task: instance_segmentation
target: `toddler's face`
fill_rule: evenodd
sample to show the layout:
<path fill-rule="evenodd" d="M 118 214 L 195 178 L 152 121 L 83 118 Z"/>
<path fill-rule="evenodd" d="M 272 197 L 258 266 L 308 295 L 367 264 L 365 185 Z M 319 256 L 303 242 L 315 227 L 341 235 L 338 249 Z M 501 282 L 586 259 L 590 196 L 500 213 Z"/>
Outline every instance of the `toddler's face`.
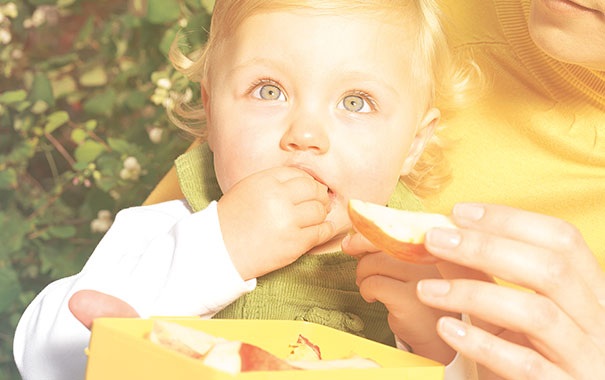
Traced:
<path fill-rule="evenodd" d="M 332 202 L 328 219 L 334 221 L 339 231 L 345 232 L 351 227 L 346 212 L 347 201 L 352 198 L 386 204 L 401 174 L 406 174 L 412 165 L 415 148 L 424 145 L 424 132 L 429 133 L 439 115 L 435 109 L 427 110 L 425 91 L 410 74 L 413 41 L 404 19 L 398 27 L 363 16 L 323 16 L 299 11 L 262 13 L 247 18 L 224 43 L 213 59 L 208 82 L 204 84 L 204 104 L 207 111 L 209 143 L 214 155 L 216 174 L 223 193 L 242 179 L 256 172 L 277 166 L 297 166 L 328 186 Z"/>

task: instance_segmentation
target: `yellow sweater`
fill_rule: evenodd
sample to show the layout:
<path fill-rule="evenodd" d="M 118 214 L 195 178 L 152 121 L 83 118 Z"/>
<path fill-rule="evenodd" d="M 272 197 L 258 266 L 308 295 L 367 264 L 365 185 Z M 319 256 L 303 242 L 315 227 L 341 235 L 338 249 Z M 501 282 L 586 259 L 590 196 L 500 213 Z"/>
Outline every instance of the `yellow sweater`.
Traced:
<path fill-rule="evenodd" d="M 605 267 L 605 72 L 592 71 L 553 60 L 536 47 L 528 35 L 526 24 L 530 0 L 439 0 L 451 22 L 447 28 L 455 49 L 460 49 L 472 54 L 492 81 L 488 94 L 479 102 L 461 111 L 454 119 L 449 121 L 444 134 L 452 142 L 451 149 L 446 152 L 453 169 L 453 180 L 443 191 L 426 199 L 426 208 L 436 212 L 449 213 L 456 202 L 463 201 L 487 202 L 508 205 L 558 217 L 572 223 L 579 228 L 604 269 Z"/>

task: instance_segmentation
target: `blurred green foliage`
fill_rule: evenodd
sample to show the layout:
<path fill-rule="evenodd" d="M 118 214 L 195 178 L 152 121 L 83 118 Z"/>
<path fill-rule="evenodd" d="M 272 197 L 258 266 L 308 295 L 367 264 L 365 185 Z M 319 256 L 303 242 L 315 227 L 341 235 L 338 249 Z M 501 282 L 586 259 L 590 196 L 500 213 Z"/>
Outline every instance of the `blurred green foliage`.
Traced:
<path fill-rule="evenodd" d="M 20 315 L 35 296 L 49 282 L 78 272 L 120 209 L 140 204 L 170 167 L 174 158 L 191 143 L 168 121 L 165 108 L 171 107 L 179 93 L 197 98 L 200 89 L 173 70 L 167 58 L 168 49 L 179 31 L 183 31 L 180 46 L 186 52 L 204 43 L 214 0 L 0 0 L 0 379 L 19 379 L 12 357 L 13 333 Z"/>

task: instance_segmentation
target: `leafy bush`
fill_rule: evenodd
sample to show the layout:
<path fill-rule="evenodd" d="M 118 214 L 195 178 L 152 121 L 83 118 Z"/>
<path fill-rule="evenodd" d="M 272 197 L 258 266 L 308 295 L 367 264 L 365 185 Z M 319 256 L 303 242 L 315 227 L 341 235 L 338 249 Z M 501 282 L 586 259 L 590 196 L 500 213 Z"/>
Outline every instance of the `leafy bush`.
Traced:
<path fill-rule="evenodd" d="M 199 89 L 173 70 L 167 58 L 167 52 L 178 31 L 183 30 L 183 49 L 199 47 L 204 41 L 213 1 L 199 0 L 0 0 L 0 379 L 18 379 L 12 356 L 13 333 L 21 314 L 37 293 L 49 282 L 78 272 L 120 209 L 140 204 L 189 143 L 166 118 L 165 107 L 172 107 L 176 94 L 199 95 Z"/>

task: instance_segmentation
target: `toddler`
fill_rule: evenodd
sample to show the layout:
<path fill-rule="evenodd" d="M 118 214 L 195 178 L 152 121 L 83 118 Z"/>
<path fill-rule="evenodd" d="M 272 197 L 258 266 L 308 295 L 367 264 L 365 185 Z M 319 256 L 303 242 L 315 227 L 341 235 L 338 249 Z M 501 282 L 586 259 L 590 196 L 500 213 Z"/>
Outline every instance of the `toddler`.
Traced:
<path fill-rule="evenodd" d="M 355 284 L 356 260 L 340 252 L 340 243 L 352 227 L 347 216 L 347 201 L 352 198 L 398 207 L 417 208 L 416 200 L 399 179 L 426 180 L 426 173 L 413 171 L 435 154 L 422 155 L 440 119 L 439 107 L 446 107 L 456 78 L 433 0 L 257 0 L 217 0 L 208 41 L 200 57 L 193 62 L 179 53 L 171 55 L 177 67 L 200 83 L 208 143 L 176 160 L 180 182 L 186 199 L 122 210 L 80 273 L 52 283 L 39 294 L 24 313 L 17 328 L 14 345 L 15 360 L 24 379 L 84 379 L 89 332 L 68 310 L 69 297 L 80 289 L 92 289 L 117 297 L 131 305 L 143 318 L 154 315 L 270 319 L 300 319 L 324 324 L 387 344 L 395 344 L 384 304 L 364 302 Z"/>

